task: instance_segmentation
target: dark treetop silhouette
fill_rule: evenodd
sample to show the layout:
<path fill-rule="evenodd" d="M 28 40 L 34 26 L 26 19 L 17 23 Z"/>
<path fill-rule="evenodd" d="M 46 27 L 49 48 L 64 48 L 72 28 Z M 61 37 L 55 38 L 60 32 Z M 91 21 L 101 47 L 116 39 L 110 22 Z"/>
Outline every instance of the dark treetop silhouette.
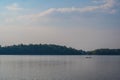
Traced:
<path fill-rule="evenodd" d="M 28 45 L 21 44 L 17 45 L 7 46 L 1 47 L 0 45 L 0 55 L 120 55 L 120 49 L 99 49 L 92 51 L 87 51 L 79 50 L 69 47 L 57 45 L 51 44 L 30 44 Z"/>

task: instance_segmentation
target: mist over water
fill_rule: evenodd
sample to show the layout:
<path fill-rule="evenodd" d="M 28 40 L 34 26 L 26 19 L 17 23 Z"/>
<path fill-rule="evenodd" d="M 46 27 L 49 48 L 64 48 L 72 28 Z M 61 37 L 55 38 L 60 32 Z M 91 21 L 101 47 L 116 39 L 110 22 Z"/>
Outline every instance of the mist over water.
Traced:
<path fill-rule="evenodd" d="M 0 80 L 120 80 L 120 75 L 119 77 L 120 71 L 120 56 L 92 56 L 92 58 L 86 58 L 86 56 L 14 56 L 10 55 L 12 56 L 0 56 Z"/>

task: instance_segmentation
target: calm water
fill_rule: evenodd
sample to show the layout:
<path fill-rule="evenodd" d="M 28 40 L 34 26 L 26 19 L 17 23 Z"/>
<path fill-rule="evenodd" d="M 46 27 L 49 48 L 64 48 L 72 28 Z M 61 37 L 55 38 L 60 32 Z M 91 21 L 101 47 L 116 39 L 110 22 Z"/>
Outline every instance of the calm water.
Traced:
<path fill-rule="evenodd" d="M 0 80 L 120 80 L 120 56 L 92 56 L 92 58 L 86 58 L 86 56 L 0 56 Z"/>

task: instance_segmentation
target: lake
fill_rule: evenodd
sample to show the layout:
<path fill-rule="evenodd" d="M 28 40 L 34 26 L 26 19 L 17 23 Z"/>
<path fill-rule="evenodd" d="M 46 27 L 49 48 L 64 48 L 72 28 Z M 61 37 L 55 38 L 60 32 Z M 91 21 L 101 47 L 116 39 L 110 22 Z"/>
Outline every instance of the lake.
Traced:
<path fill-rule="evenodd" d="M 8 55 L 10 56 L 5 55 L 1 55 L 0 58 L 0 80 L 120 80 L 120 56 L 20 56 Z"/>

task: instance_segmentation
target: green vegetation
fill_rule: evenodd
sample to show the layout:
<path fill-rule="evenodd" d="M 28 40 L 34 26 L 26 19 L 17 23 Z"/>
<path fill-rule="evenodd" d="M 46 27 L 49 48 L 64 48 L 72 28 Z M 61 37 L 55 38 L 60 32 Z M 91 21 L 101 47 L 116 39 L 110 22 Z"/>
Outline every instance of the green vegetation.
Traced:
<path fill-rule="evenodd" d="M 40 45 L 36 44 L 32 44 L 26 45 L 21 44 L 19 45 L 8 46 L 4 47 L 0 47 L 0 54 L 3 55 L 80 55 L 84 53 L 85 53 L 85 52 L 81 50 L 77 50 L 69 47 L 69 48 L 65 46 L 55 45 L 49 44 L 51 45 L 45 44 L 38 44 Z"/>
<path fill-rule="evenodd" d="M 93 51 L 88 51 L 87 54 L 90 55 L 120 55 L 120 49 L 97 49 Z"/>
<path fill-rule="evenodd" d="M 22 44 L 18 45 L 7 46 L 1 47 L 0 45 L 0 55 L 120 55 L 120 49 L 98 49 L 93 51 L 89 51 L 77 50 L 73 48 L 64 46 L 49 44 L 50 45 L 46 44 L 31 44 L 27 45 Z"/>

